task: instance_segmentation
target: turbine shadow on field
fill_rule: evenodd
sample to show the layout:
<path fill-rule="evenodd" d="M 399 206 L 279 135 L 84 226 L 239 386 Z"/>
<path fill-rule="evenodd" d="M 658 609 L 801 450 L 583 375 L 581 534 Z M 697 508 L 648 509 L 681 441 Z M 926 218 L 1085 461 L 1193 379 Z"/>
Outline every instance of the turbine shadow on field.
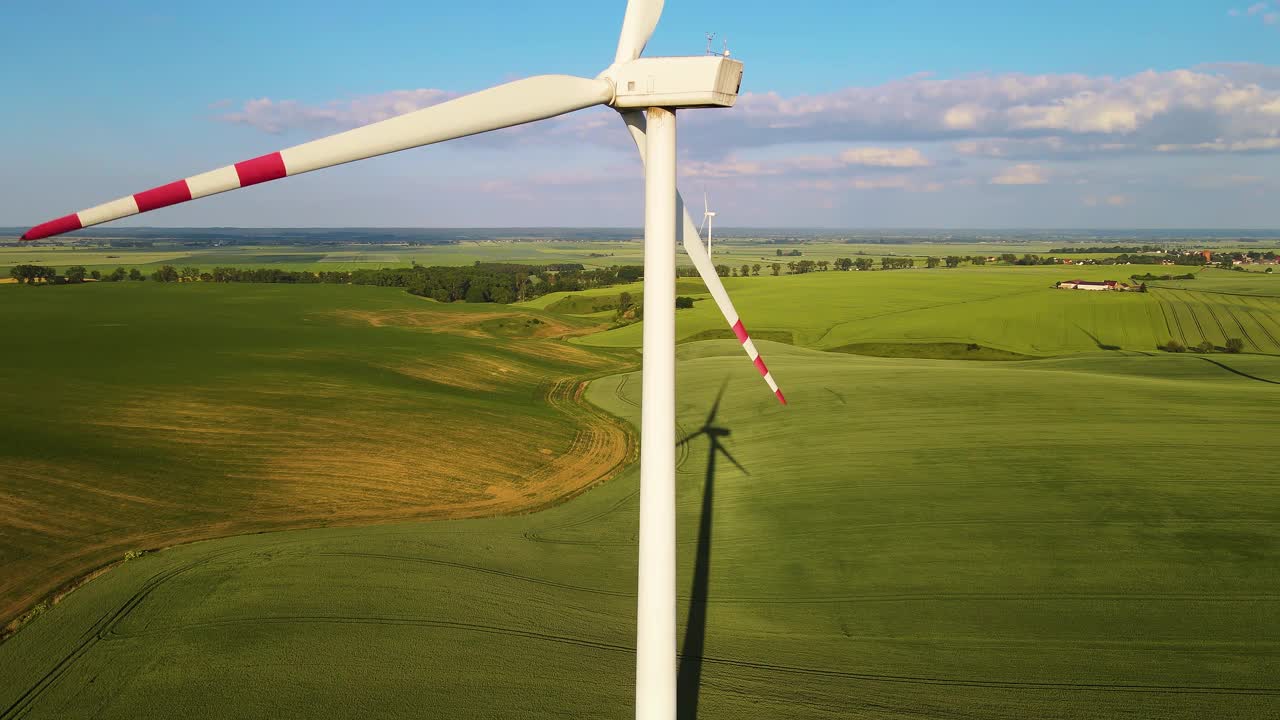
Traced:
<path fill-rule="evenodd" d="M 677 683 L 677 720 L 695 720 L 699 703 L 700 685 L 705 644 L 711 551 L 714 493 L 717 455 L 721 454 L 743 473 L 750 474 L 729 452 L 720 441 L 730 435 L 730 430 L 714 423 L 728 381 L 722 386 L 703 426 L 682 440 L 680 444 L 687 444 L 700 435 L 705 435 L 709 443 L 694 568 L 685 633 L 679 659 Z"/>
<path fill-rule="evenodd" d="M 1100 339 L 1080 325 L 1073 323 L 1080 331 L 1089 337 L 1100 350 L 1110 351 L 1123 349 L 1119 346 L 1106 344 L 1102 343 Z"/>

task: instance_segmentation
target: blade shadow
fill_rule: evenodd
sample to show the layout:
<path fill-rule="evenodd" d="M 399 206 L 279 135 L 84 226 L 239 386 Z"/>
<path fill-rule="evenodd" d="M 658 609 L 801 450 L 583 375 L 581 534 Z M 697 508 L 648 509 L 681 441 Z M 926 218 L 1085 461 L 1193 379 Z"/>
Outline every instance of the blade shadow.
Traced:
<path fill-rule="evenodd" d="M 704 434 L 709 442 L 694 567 L 686 626 L 677 670 L 677 720 L 696 720 L 699 702 L 703 660 L 705 647 L 713 523 L 714 494 L 718 454 L 722 454 L 744 474 L 750 474 L 723 446 L 721 439 L 729 436 L 731 431 L 727 428 L 715 425 L 715 420 L 727 383 L 721 389 L 702 428 L 686 437 L 681 443 L 687 443 Z"/>

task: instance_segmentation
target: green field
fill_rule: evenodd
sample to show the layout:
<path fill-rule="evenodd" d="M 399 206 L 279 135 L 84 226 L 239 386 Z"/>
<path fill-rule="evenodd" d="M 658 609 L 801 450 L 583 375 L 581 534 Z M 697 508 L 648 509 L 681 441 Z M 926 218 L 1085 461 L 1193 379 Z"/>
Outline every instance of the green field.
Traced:
<path fill-rule="evenodd" d="M 0 287 L 0 321 L 9 336 L 29 332 L 28 353 L 6 353 L 5 468 L 39 461 L 44 475 L 6 474 L 0 491 L 44 502 L 0 523 L 4 567 L 49 568 L 72 547 L 93 546 L 103 559 L 149 544 L 133 527 L 153 522 L 173 531 L 154 542 L 168 545 L 184 527 L 212 527 L 208 536 L 332 521 L 337 527 L 252 534 L 180 545 L 122 563 L 64 598 L 0 645 L 0 719 L 100 717 L 630 717 L 631 706 L 637 476 L 634 469 L 537 514 L 424 523 L 417 518 L 518 511 L 550 501 L 492 505 L 488 498 L 582 446 L 582 428 L 608 422 L 544 383 L 594 376 L 584 399 L 613 415 L 638 423 L 639 374 L 617 370 L 633 360 L 639 325 L 588 335 L 601 321 L 548 311 L 594 310 L 594 302 L 547 295 L 526 307 L 436 305 L 381 287 L 127 284 L 50 288 Z M 727 388 L 715 422 L 734 461 L 711 453 L 705 435 L 681 446 L 679 471 L 682 716 L 705 718 L 899 718 L 1274 717 L 1280 714 L 1279 486 L 1272 446 L 1280 387 L 1280 352 L 1181 356 L 1153 351 L 1162 306 L 1177 301 L 1188 319 L 1228 318 L 1212 292 L 1166 288 L 1145 295 L 1050 291 L 1061 270 L 979 268 L 728 279 L 752 334 L 791 332 L 792 344 L 759 343 L 792 405 L 779 406 L 731 339 L 680 345 L 680 433 L 701 428 L 722 386 Z M 1031 362 L 965 362 L 824 352 L 850 345 L 963 342 L 1042 358 Z M 683 338 L 721 331 L 709 299 L 680 314 Z M 1259 295 L 1249 320 L 1275 321 L 1274 298 Z M 260 524 L 216 527 L 247 512 Z M 547 494 L 580 491 L 565 478 Z"/>
<path fill-rule="evenodd" d="M 71 287 L 0 287 L 0 329 L 19 342 L 0 359 L 6 392 L 0 394 L 0 508 L 0 625 L 62 584 L 136 549 L 269 529 L 443 516 L 488 515 L 539 506 L 592 481 L 626 456 L 626 433 L 571 400 L 576 380 L 626 367 L 635 359 L 581 350 L 553 337 L 590 330 L 591 324 L 534 311 L 477 305 L 431 303 L 399 291 L 374 287 L 126 283 L 102 283 Z"/>
<path fill-rule="evenodd" d="M 120 266 L 150 270 L 165 264 L 196 267 L 206 271 L 218 266 L 269 267 L 290 270 L 331 271 L 406 266 L 413 262 L 423 265 L 468 265 L 478 262 L 524 263 L 528 264 L 581 263 L 588 268 L 643 264 L 642 242 L 635 241 L 469 240 L 447 245 L 352 244 L 300 245 L 185 246 L 157 244 L 153 249 L 100 248 L 87 241 L 0 247 L 0 271 L 18 264 L 50 265 L 63 271 L 74 264 L 106 272 Z M 714 239 L 715 263 L 733 266 L 761 264 L 765 276 L 771 263 L 780 263 L 785 274 L 787 261 L 804 259 L 833 261 L 838 258 L 868 257 L 876 261 L 885 256 L 912 257 L 922 266 L 924 257 L 1015 254 L 1048 254 L 1051 249 L 1070 243 L 1031 241 L 1024 242 L 871 244 L 816 240 L 799 244 L 772 244 L 758 238 L 730 237 Z M 1195 246 L 1237 250 L 1272 250 L 1271 243 L 1245 245 L 1205 241 Z M 1114 255 L 1069 252 L 1063 256 L 1078 259 L 1103 259 Z M 1131 272 L 1161 271 L 1160 266 L 1133 266 L 1123 271 L 1126 276 Z M 803 257 L 777 257 L 777 250 L 801 250 Z M 1070 276 L 1074 269 L 1064 267 L 1057 270 Z M 682 253 L 678 261 L 688 264 Z"/>
<path fill-rule="evenodd" d="M 684 345 L 679 419 L 686 432 L 700 426 L 723 379 L 731 382 L 716 423 L 732 432 L 726 446 L 749 476 L 721 458 L 711 467 L 705 439 L 689 445 L 680 467 L 681 617 L 688 617 L 706 489 L 712 481 L 709 553 L 703 555 L 701 662 L 685 661 L 685 678 L 699 679 L 698 717 L 725 717 L 1271 717 L 1280 711 L 1276 552 L 1280 545 L 1274 463 L 1259 452 L 1206 456 L 1206 450 L 1267 444 L 1278 390 L 1189 357 L 1090 358 L 1034 363 L 962 363 L 869 359 L 767 345 L 794 404 L 778 408 L 730 341 Z M 6 717 L 132 717 L 153 714 L 211 717 L 628 716 L 630 703 L 636 476 L 629 473 L 556 509 L 519 518 L 277 533 L 183 546 L 131 561 L 76 592 L 0 647 L 0 707 Z M 628 374 L 593 383 L 589 399 L 635 421 L 638 377 Z M 1280 376 L 1274 358 L 1242 358 L 1250 374 Z"/>
<path fill-rule="evenodd" d="M 790 333 L 793 343 L 827 350 L 865 343 L 973 343 L 1003 351 L 1041 357 L 1112 350 L 1148 352 L 1174 338 L 1193 346 L 1206 339 L 1221 347 L 1228 337 L 1241 337 L 1251 353 L 1280 354 L 1280 294 L 1239 296 L 1216 292 L 1190 291 L 1159 288 L 1145 294 L 1052 290 L 1053 282 L 1078 276 L 1087 279 L 1119 279 L 1123 269 L 1099 267 L 1069 269 L 1055 268 L 966 267 L 953 270 L 903 270 L 887 272 L 828 272 L 797 276 L 724 279 L 751 333 Z M 678 338 L 730 336 L 716 307 L 709 298 L 678 314 Z M 600 347 L 639 347 L 642 327 L 633 325 L 579 338 L 575 342 Z M 544 296 L 538 304 L 549 307 L 559 296 Z M 618 289 L 601 289 L 595 295 L 617 293 Z M 1253 275 L 1241 279 L 1257 286 Z"/>

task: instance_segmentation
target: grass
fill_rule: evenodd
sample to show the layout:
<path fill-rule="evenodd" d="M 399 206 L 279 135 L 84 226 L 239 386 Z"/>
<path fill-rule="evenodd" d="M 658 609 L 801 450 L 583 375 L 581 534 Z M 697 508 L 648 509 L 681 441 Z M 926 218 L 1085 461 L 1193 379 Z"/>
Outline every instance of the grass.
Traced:
<path fill-rule="evenodd" d="M 1274 717 L 1280 707 L 1276 556 L 1280 543 L 1275 463 L 1263 453 L 1280 390 L 1191 357 L 1099 355 L 1024 363 L 974 363 L 857 357 L 766 343 L 764 348 L 793 403 L 785 409 L 774 402 L 732 340 L 681 345 L 679 420 L 684 434 L 701 426 L 723 380 L 730 384 L 715 421 L 741 471 L 722 457 L 711 467 L 705 437 L 681 447 L 679 476 L 680 618 L 688 615 L 708 476 L 714 483 L 709 552 L 702 555 L 702 658 L 682 665 L 699 682 L 699 718 L 778 717 Z M 134 559 L 78 590 L 0 647 L 0 717 L 266 716 L 628 717 L 631 700 L 637 478 L 633 470 L 554 509 L 522 517 L 280 532 L 192 544 Z M 638 419 L 639 376 L 625 373 L 591 383 L 588 399 L 634 422 Z M 1249 356 L 1224 359 L 1257 376 L 1280 377 L 1277 358 Z"/>
<path fill-rule="evenodd" d="M 542 309 L 582 310 L 596 301 L 553 295 L 519 307 L 438 305 L 379 287 L 151 284 L 0 289 L 0 325 L 32 349 L 0 360 L 15 389 L 3 396 L 3 503 L 18 510 L 0 519 L 0 585 L 13 607 L 28 607 L 66 578 L 129 557 L 41 611 L 0 647 L 0 718 L 177 716 L 626 717 L 632 704 L 637 475 L 634 466 L 600 486 L 591 482 L 625 458 L 626 432 L 598 410 L 638 423 L 639 374 L 607 374 L 634 360 L 625 328 L 592 335 L 600 321 Z M 730 290 L 792 405 L 779 407 L 733 340 L 696 341 L 726 333 L 709 299 L 680 314 L 679 432 L 694 433 L 728 380 L 716 423 L 731 458 L 711 459 L 705 435 L 680 446 L 678 486 L 681 639 L 685 688 L 699 688 L 697 717 L 1273 717 L 1278 715 L 1280 510 L 1272 431 L 1280 386 L 1280 356 L 1262 354 L 1195 356 L 1149 352 L 1169 306 L 1183 323 L 1275 322 L 1270 298 L 1162 288 L 1142 296 L 1048 290 L 1061 271 L 977 268 L 729 279 Z M 966 354 L 1037 356 L 1037 362 L 954 362 L 917 356 Z M 537 514 L 428 522 L 420 520 L 534 510 Z M 216 537 L 139 555 L 135 551 Z M 607 297 L 616 287 L 572 297 Z"/>
<path fill-rule="evenodd" d="M 975 343 L 924 343 L 909 342 L 905 343 L 858 343 L 832 349 L 833 352 L 879 357 L 925 358 L 932 359 L 960 360 L 1010 361 L 1037 359 L 1031 356 L 981 346 Z"/>
<path fill-rule="evenodd" d="M 0 357 L 6 392 L 0 395 L 0 574 L 0 624 L 77 577 L 135 551 L 199 539 L 291 527 L 377 522 L 410 518 L 488 515 L 533 508 L 572 494 L 626 458 L 626 429 L 573 401 L 578 391 L 573 379 L 617 370 L 634 359 L 574 347 L 555 338 L 591 330 L 591 324 L 527 309 L 429 303 L 392 289 L 368 287 L 121 283 L 48 288 L 0 286 L 0 330 L 18 343 Z"/>
<path fill-rule="evenodd" d="M 46 244 L 0 247 L 0 270 L 22 263 L 51 265 L 62 270 L 75 264 L 109 272 L 119 265 L 151 269 L 160 265 L 193 266 L 207 270 L 219 265 L 321 271 L 406 266 L 413 262 L 425 265 L 470 265 L 476 262 L 513 262 L 533 264 L 581 263 L 588 267 L 643 264 L 642 247 L 638 234 L 635 241 L 591 241 L 587 242 L 487 240 L 435 246 L 380 245 L 311 245 L 130 248 L 104 248 Z M 764 276 L 773 262 L 781 263 L 785 273 L 787 261 L 806 259 L 831 261 L 843 257 L 868 257 L 877 262 L 883 256 L 914 257 L 921 266 L 925 257 L 1015 254 L 1048 254 L 1049 249 L 1071 243 L 1032 241 L 1015 243 L 955 244 L 943 243 L 879 244 L 820 241 L 791 245 L 767 244 L 760 238 L 739 237 L 715 240 L 715 262 L 732 266 L 761 264 Z M 1250 250 L 1274 249 L 1266 243 L 1257 246 L 1205 241 L 1197 246 Z M 1070 252 L 1065 257 L 1101 259 L 1115 254 L 1089 254 Z M 777 257 L 779 247 L 785 252 L 800 248 L 803 257 Z M 1153 266 L 1132 266 L 1125 272 L 1144 272 Z M 689 264 L 683 254 L 678 255 L 680 263 Z M 1074 268 L 1059 268 L 1070 276 Z"/>
<path fill-rule="evenodd" d="M 1059 268 L 982 268 L 861 272 L 824 272 L 781 277 L 727 278 L 725 282 L 746 325 L 753 335 L 765 332 L 789 332 L 796 344 L 822 349 L 889 344 L 976 344 L 1002 352 L 1037 357 L 1115 350 L 1148 352 L 1174 338 L 1193 346 L 1206 339 L 1221 347 L 1228 337 L 1242 337 L 1248 352 L 1280 354 L 1280 297 L 1157 288 L 1148 293 L 1109 293 L 1055 290 L 1050 286 L 1067 275 Z M 723 331 L 723 320 L 712 302 L 700 302 L 678 316 L 678 338 L 702 338 Z M 629 326 L 577 339 L 581 343 L 601 347 L 639 347 L 641 326 Z M 1118 278 L 1123 272 L 1116 268 L 1075 268 L 1069 274 L 1090 279 Z M 1231 288 L 1224 279 L 1216 287 Z M 1245 273 L 1223 273 L 1240 278 Z"/>

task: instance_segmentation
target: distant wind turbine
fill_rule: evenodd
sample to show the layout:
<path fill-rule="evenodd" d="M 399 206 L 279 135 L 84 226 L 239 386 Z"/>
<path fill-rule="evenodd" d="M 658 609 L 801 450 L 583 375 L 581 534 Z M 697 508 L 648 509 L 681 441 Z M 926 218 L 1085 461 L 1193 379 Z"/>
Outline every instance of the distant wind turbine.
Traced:
<path fill-rule="evenodd" d="M 712 253 L 712 220 L 718 213 L 710 211 L 707 194 L 704 189 L 704 208 L 703 225 L 706 230 L 706 247 L 707 255 L 710 257 Z"/>
<path fill-rule="evenodd" d="M 37 225 L 21 237 L 31 241 L 232 190 L 394 152 L 542 120 L 602 104 L 619 111 L 645 163 L 645 216 L 640 518 L 637 624 L 636 718 L 643 720 L 671 720 L 676 717 L 675 338 L 676 267 L 674 245 L 678 234 L 689 257 L 745 351 L 781 404 L 786 402 L 738 316 L 676 188 L 676 109 L 731 107 L 737 100 L 744 65 L 726 56 L 640 57 L 660 18 L 664 0 L 628 0 L 614 62 L 593 79 L 551 74 L 521 79 L 412 112 L 153 188 Z"/>

